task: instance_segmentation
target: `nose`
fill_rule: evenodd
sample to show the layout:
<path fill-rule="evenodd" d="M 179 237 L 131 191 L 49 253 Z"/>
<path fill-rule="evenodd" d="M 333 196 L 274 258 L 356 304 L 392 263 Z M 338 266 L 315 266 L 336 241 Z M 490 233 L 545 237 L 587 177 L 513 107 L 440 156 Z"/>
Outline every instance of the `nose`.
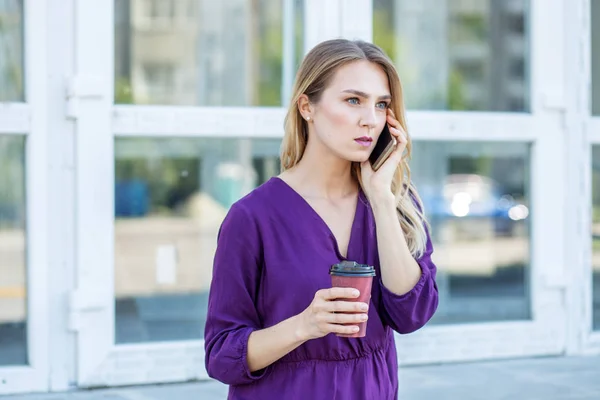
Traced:
<path fill-rule="evenodd" d="M 367 128 L 372 129 L 376 127 L 377 121 L 376 115 L 376 111 L 377 110 L 369 108 L 365 109 L 363 114 L 361 117 L 360 125 Z"/>

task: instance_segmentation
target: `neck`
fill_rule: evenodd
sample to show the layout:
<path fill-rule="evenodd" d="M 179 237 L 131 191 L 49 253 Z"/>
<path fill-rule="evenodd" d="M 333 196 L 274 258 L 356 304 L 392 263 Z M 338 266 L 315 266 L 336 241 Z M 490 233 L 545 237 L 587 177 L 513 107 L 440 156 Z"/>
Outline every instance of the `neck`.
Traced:
<path fill-rule="evenodd" d="M 288 171 L 286 173 L 301 192 L 307 197 L 317 197 L 335 200 L 356 194 L 357 188 L 357 184 L 352 177 L 351 172 L 352 163 L 337 156 L 315 140 L 308 143 L 302 158 L 298 164 Z"/>

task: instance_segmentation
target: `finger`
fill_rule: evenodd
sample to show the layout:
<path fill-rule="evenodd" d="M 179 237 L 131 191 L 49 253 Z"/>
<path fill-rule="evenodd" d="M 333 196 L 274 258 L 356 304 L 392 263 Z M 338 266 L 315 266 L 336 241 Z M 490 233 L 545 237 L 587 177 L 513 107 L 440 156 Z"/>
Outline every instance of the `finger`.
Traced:
<path fill-rule="evenodd" d="M 406 132 L 402 127 L 403 126 L 398 125 L 397 127 L 393 126 L 390 126 L 389 129 L 391 134 L 397 137 L 401 137 L 402 139 L 406 140 L 407 136 L 408 136 Z"/>
<path fill-rule="evenodd" d="M 395 153 L 399 153 L 401 155 L 403 154 L 405 149 L 407 145 L 407 141 L 406 137 L 401 134 L 398 134 L 400 135 L 396 137 L 396 147 L 395 147 L 393 152 L 392 153 L 392 157 Z"/>
<path fill-rule="evenodd" d="M 394 116 L 388 114 L 387 119 L 388 124 L 397 129 L 401 128 L 401 124 L 400 123 Z"/>
<path fill-rule="evenodd" d="M 367 321 L 369 315 L 362 313 L 357 314 L 345 313 L 328 313 L 326 321 L 330 323 L 337 324 L 356 324 Z"/>
<path fill-rule="evenodd" d="M 327 289 L 323 289 L 318 292 L 321 298 L 325 300 L 329 300 L 341 298 L 357 298 L 360 294 L 359 290 L 352 288 L 334 287 Z"/>
<path fill-rule="evenodd" d="M 345 325 L 333 324 L 329 324 L 325 327 L 327 331 L 328 332 L 338 334 L 350 335 L 358 332 L 360 328 L 356 325 Z"/>
<path fill-rule="evenodd" d="M 406 147 L 406 140 L 403 140 L 399 138 L 396 146 L 394 150 L 390 156 L 390 158 L 394 164 L 395 165 L 399 164 L 402 160 L 402 156 Z"/>
<path fill-rule="evenodd" d="M 333 301 L 327 302 L 325 309 L 330 312 L 368 312 L 368 304 L 361 302 L 355 302 L 343 301 L 337 300 L 339 301 Z"/>
<path fill-rule="evenodd" d="M 401 131 L 393 127 L 390 127 L 389 130 L 391 135 L 396 138 L 397 142 L 400 142 L 404 140 L 403 135 Z"/>

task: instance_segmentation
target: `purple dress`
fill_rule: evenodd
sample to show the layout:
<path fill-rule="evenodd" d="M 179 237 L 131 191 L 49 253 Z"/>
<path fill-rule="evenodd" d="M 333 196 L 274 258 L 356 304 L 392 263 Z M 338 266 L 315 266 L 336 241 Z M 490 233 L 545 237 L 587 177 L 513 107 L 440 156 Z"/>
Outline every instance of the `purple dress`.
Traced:
<path fill-rule="evenodd" d="M 360 193 L 352 228 L 346 259 L 375 266 L 377 275 L 373 283 L 366 338 L 341 338 L 332 334 L 305 343 L 263 370 L 250 373 L 246 359 L 248 338 L 252 331 L 272 326 L 305 310 L 318 290 L 331 287 L 329 266 L 343 260 L 332 232 L 310 205 L 280 178 L 272 178 L 232 206 L 220 229 L 210 292 L 205 333 L 206 367 L 210 376 L 230 386 L 228 399 L 287 399 L 335 400 L 398 399 L 398 366 L 393 331 L 405 334 L 418 330 L 432 317 L 438 305 L 438 294 L 435 281 L 436 267 L 431 261 L 432 245 L 428 236 L 426 252 L 418 261 L 422 271 L 422 277 L 410 292 L 399 296 L 386 289 L 381 283 L 374 216 L 365 196 Z"/>

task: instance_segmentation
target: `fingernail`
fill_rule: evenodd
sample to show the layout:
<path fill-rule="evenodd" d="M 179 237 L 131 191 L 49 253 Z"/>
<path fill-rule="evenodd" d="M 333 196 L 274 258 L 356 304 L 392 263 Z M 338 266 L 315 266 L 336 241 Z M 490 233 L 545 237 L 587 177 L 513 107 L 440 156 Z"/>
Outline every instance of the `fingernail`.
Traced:
<path fill-rule="evenodd" d="M 357 297 L 361 294 L 360 293 L 358 290 L 354 290 L 353 293 L 354 296 Z"/>
<path fill-rule="evenodd" d="M 364 305 L 361 305 L 360 309 L 363 311 L 367 311 L 368 310 L 368 306 L 366 304 L 362 304 Z"/>

